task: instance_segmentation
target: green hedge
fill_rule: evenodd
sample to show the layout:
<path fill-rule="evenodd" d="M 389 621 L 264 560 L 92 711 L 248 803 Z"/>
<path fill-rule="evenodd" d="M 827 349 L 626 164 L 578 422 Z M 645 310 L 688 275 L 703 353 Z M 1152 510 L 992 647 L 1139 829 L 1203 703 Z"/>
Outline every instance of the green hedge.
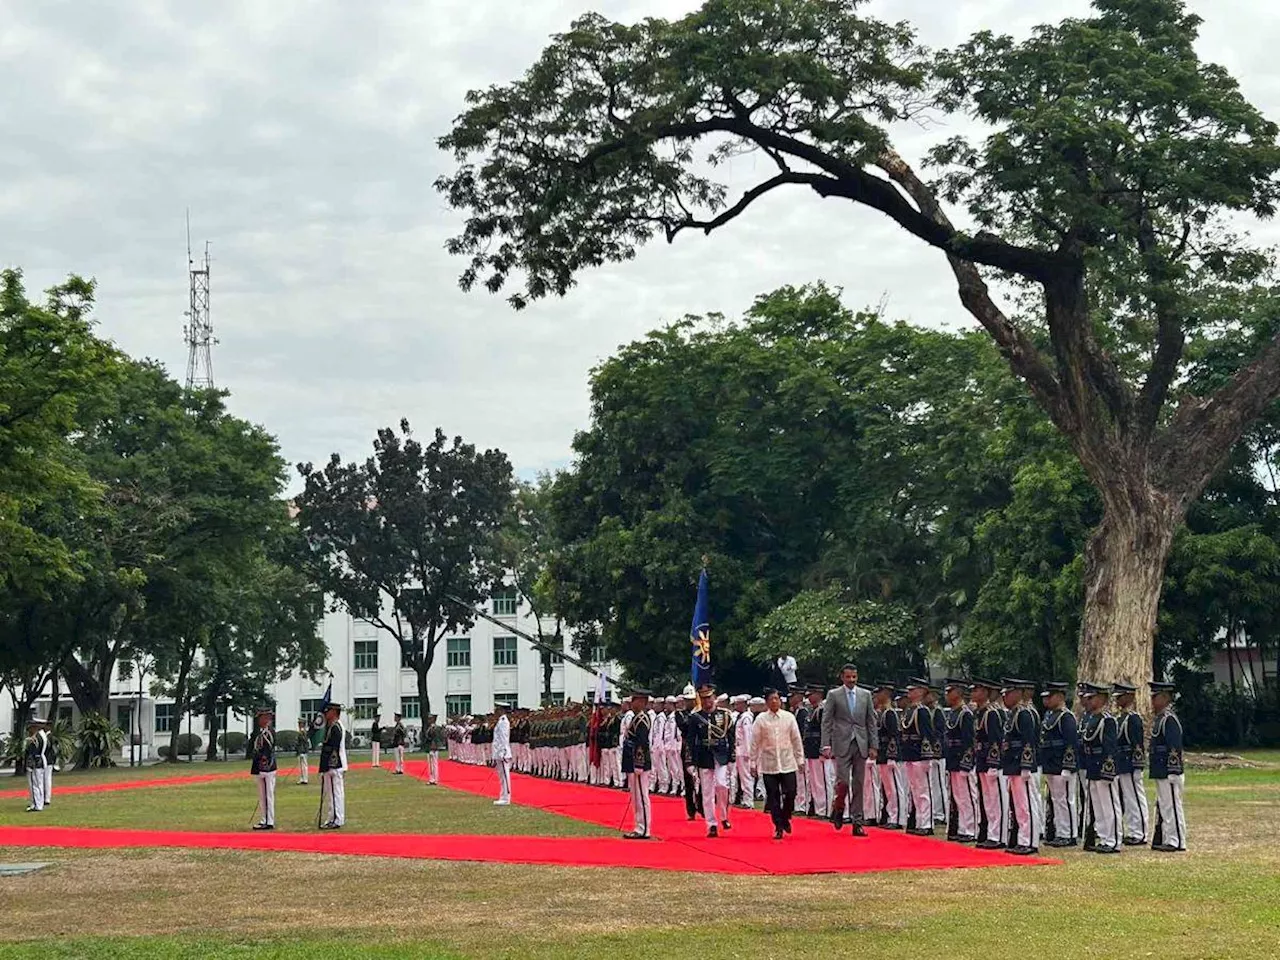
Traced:
<path fill-rule="evenodd" d="M 298 737 L 298 731 L 293 729 L 279 730 L 275 734 L 275 740 L 277 752 L 296 752 Z"/>
<path fill-rule="evenodd" d="M 244 751 L 247 739 L 246 735 L 237 731 L 232 731 L 219 736 L 218 741 L 219 748 L 226 751 L 229 754 L 234 753 L 238 754 Z"/>
<path fill-rule="evenodd" d="M 203 740 L 198 734 L 180 734 L 177 740 L 177 753 L 178 757 L 194 756 L 200 754 L 203 746 Z M 158 753 L 160 757 L 165 758 L 169 757 L 169 743 L 159 747 Z"/>

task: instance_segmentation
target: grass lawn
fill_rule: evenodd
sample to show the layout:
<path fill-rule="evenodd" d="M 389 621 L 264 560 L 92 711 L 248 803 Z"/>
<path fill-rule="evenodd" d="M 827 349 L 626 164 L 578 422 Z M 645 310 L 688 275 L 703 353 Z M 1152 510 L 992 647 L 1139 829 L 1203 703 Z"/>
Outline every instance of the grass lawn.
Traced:
<path fill-rule="evenodd" d="M 1163 856 L 1140 848 L 1109 858 L 1068 851 L 1063 866 L 771 878 L 246 852 L 183 850 L 55 850 L 0 848 L 2 861 L 52 860 L 55 866 L 23 878 L 0 878 L 0 958 L 380 957 L 391 958 L 479 957 L 554 958 L 661 952 L 729 960 L 872 951 L 897 959 L 974 956 L 1013 949 L 1021 955 L 1188 958 L 1280 956 L 1280 753 L 1250 755 L 1253 768 L 1192 771 L 1187 789 L 1191 853 Z M 592 834 L 600 829 L 520 807 L 506 810 L 499 824 L 488 801 L 373 772 L 353 773 L 349 801 L 352 830 Z M 56 822 L 92 825 L 148 825 L 196 829 L 244 829 L 253 810 L 252 784 L 235 782 L 57 798 Z M 309 789 L 281 780 L 278 817 L 284 829 L 308 829 L 318 797 L 314 780 Z M 30 822 L 16 800 L 0 801 L 0 823 Z M 200 764 L 194 773 L 243 768 L 243 764 Z M 128 769 L 91 777 L 137 778 Z"/>

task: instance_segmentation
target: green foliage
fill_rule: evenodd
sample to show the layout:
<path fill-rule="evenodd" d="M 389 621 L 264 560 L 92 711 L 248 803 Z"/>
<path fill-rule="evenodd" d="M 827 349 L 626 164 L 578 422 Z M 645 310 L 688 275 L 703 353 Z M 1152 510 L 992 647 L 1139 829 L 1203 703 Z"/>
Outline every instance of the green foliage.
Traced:
<path fill-rule="evenodd" d="M 76 762 L 79 767 L 95 768 L 116 766 L 115 756 L 123 748 L 125 733 L 103 716 L 95 712 L 90 712 L 83 715 L 79 726 L 76 731 Z"/>
<path fill-rule="evenodd" d="M 275 738 L 276 748 L 278 753 L 295 752 L 298 744 L 298 731 L 289 729 L 275 731 Z M 245 745 L 242 741 L 240 745 L 236 750 L 243 749 Z"/>
<path fill-rule="evenodd" d="M 913 612 L 903 604 L 875 599 L 859 599 L 842 584 L 834 583 L 823 589 L 803 591 L 765 616 L 758 625 L 756 638 L 747 647 L 747 653 L 762 663 L 770 663 L 781 651 L 793 655 L 815 682 L 826 682 L 837 676 L 842 663 L 853 661 L 867 677 L 894 676 L 921 666 L 920 650 L 926 645 Z"/>
<path fill-rule="evenodd" d="M 183 733 L 177 736 L 175 745 L 176 749 L 171 750 L 171 746 L 167 744 L 160 746 L 158 750 L 159 756 L 166 759 L 171 758 L 194 757 L 202 749 L 204 741 L 199 735 Z"/>
<path fill-rule="evenodd" d="M 244 734 L 237 731 L 231 731 L 219 735 L 217 742 L 219 748 L 226 751 L 230 755 L 237 755 L 244 751 L 248 737 Z M 296 739 L 296 731 L 284 731 L 284 733 L 293 733 Z M 280 735 L 277 735 L 277 744 L 280 740 Z"/>

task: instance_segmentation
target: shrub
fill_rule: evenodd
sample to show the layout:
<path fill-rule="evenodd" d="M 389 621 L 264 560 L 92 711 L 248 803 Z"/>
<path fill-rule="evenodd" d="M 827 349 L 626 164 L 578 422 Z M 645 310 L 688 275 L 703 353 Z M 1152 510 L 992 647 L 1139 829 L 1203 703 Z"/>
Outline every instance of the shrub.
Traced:
<path fill-rule="evenodd" d="M 293 729 L 279 730 L 275 735 L 275 740 L 277 752 L 296 752 L 298 736 L 298 731 Z"/>
<path fill-rule="evenodd" d="M 199 735 L 183 733 L 177 739 L 177 756 L 182 757 L 193 756 L 201 752 L 203 739 Z M 169 758 L 169 744 L 164 744 L 159 749 L 159 755 L 163 758 Z"/>
<path fill-rule="evenodd" d="M 247 739 L 246 735 L 237 731 L 230 731 L 219 736 L 218 741 L 219 748 L 226 751 L 229 755 L 233 753 L 238 754 L 244 751 Z"/>
<path fill-rule="evenodd" d="M 116 765 L 113 755 L 123 747 L 125 733 L 99 713 L 89 712 L 82 717 L 80 725 L 75 734 L 75 744 L 77 765 L 83 767 L 107 767 Z"/>

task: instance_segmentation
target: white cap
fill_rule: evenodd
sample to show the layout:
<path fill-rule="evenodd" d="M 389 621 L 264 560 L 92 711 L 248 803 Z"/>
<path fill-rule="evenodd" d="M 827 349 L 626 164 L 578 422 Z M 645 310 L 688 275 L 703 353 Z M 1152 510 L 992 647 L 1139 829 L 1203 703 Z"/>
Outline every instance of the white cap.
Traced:
<path fill-rule="evenodd" d="M 766 702 L 764 698 L 757 696 L 749 698 L 749 705 L 754 706 L 758 705 L 763 706 Z"/>
<path fill-rule="evenodd" d="M 696 691 L 692 684 L 687 684 L 681 695 L 684 699 L 691 700 L 696 698 Z"/>
<path fill-rule="evenodd" d="M 726 702 L 728 699 L 728 695 L 721 692 L 716 698 L 716 702 Z"/>
<path fill-rule="evenodd" d="M 676 703 L 678 698 L 674 695 L 666 696 L 663 702 L 668 703 Z"/>

